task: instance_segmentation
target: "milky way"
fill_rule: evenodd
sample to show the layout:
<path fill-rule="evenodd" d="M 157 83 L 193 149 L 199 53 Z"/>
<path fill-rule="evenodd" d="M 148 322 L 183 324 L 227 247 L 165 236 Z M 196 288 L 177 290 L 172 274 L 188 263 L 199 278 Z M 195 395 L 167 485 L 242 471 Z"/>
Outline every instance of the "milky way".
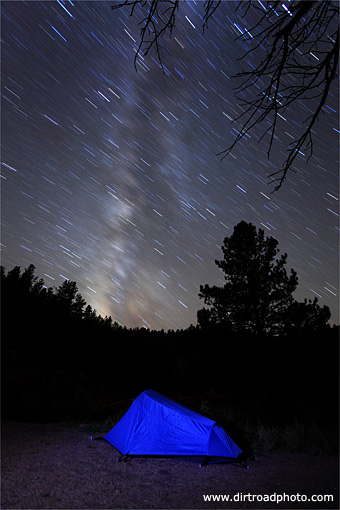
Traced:
<path fill-rule="evenodd" d="M 196 312 L 204 303 L 198 299 L 199 284 L 222 284 L 224 278 L 213 261 L 222 258 L 221 245 L 239 221 L 246 220 L 278 239 L 281 252 L 288 252 L 287 269 L 294 268 L 300 276 L 296 299 L 319 297 L 319 303 L 330 306 L 333 322 L 338 323 L 338 90 L 335 83 L 314 131 L 314 154 L 307 164 L 307 154 L 300 154 L 281 190 L 272 194 L 267 175 L 281 167 L 289 143 L 307 116 L 306 107 L 301 103 L 280 123 L 269 161 L 266 142 L 257 143 L 262 131 L 256 129 L 241 141 L 222 163 L 216 154 L 232 144 L 240 124 L 230 122 L 242 112 L 234 93 L 235 81 L 232 76 L 252 63 L 253 55 L 238 61 L 250 44 L 237 36 L 252 25 L 252 12 L 242 19 L 234 2 L 223 2 L 202 35 L 202 2 L 181 2 L 173 34 L 162 41 L 164 74 L 154 52 L 138 60 L 136 73 L 134 59 L 139 39 L 138 19 L 127 10 L 110 11 L 111 2 L 60 2 L 2 2 L 2 263 L 8 270 L 17 264 L 23 268 L 32 262 L 47 286 L 58 286 L 66 278 L 76 282 L 83 297 L 97 312 L 129 327 L 145 326 L 154 329 L 184 328 L 196 323 Z"/>

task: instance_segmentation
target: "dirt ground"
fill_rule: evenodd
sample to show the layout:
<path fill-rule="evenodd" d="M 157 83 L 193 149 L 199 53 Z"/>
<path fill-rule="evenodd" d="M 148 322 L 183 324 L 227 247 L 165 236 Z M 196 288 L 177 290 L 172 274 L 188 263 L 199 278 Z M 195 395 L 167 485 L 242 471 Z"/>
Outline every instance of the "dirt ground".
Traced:
<path fill-rule="evenodd" d="M 200 468 L 198 464 L 180 461 L 138 458 L 125 463 L 116 463 L 119 453 L 106 441 L 91 441 L 90 436 L 99 433 L 90 426 L 47 424 L 3 423 L 1 433 L 2 444 L 1 459 L 1 509 L 109 509 L 170 508 L 174 509 L 211 508 L 312 508 L 339 508 L 339 484 L 338 461 L 337 457 L 300 454 L 267 453 L 254 460 L 249 461 L 249 470 L 237 465 L 212 465 Z M 204 501 L 203 495 L 228 495 L 237 499 L 240 493 L 244 495 L 305 495 L 309 498 L 313 495 L 333 495 L 333 502 L 270 502 L 228 501 L 211 502 Z"/>

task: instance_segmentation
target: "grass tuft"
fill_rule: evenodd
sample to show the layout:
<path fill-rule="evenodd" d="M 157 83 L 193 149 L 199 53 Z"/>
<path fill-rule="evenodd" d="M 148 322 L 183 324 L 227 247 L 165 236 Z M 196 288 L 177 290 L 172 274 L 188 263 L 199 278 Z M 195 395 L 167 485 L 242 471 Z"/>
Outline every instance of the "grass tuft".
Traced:
<path fill-rule="evenodd" d="M 313 423 L 308 426 L 296 420 L 294 423 L 281 426 L 276 426 L 266 425 L 262 423 L 246 423 L 242 430 L 243 434 L 256 452 L 283 452 L 298 453 L 321 454 L 327 454 L 336 455 L 338 452 L 338 437 L 337 430 L 326 425 L 322 425 Z"/>

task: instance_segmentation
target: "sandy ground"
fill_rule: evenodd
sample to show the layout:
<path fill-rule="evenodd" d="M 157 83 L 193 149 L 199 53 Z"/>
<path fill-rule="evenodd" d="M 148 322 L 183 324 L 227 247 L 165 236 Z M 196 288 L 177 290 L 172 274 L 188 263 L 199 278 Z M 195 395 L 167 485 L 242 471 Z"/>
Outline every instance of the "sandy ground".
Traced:
<path fill-rule="evenodd" d="M 311 456 L 303 454 L 265 454 L 256 461 L 249 461 L 249 470 L 237 465 L 212 465 L 200 468 L 198 464 L 170 460 L 148 459 L 138 458 L 125 463 L 116 463 L 119 453 L 105 441 L 91 441 L 90 435 L 98 433 L 88 425 L 84 426 L 48 424 L 3 423 L 1 433 L 2 442 L 1 461 L 1 509 L 19 508 L 26 509 L 86 509 L 171 508 L 175 509 L 208 508 L 339 508 L 339 491 L 338 458 L 329 456 Z M 202 495 L 223 494 L 234 498 L 238 493 L 255 495 L 276 494 L 300 495 L 331 494 L 334 498 L 333 502 L 294 502 L 278 504 L 274 502 L 205 502 Z"/>

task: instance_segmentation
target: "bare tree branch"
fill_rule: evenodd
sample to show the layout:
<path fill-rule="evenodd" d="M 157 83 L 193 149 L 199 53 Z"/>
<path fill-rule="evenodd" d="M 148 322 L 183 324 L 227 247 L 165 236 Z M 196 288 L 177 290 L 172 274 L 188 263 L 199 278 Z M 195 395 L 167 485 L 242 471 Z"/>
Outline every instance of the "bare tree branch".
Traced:
<path fill-rule="evenodd" d="M 212 17 L 216 10 L 219 6 L 221 2 L 221 0 L 206 0 L 204 3 L 204 8 L 205 8 L 204 12 L 203 21 L 203 34 L 205 29 L 205 28 L 208 24 L 209 19 Z"/>
<path fill-rule="evenodd" d="M 297 156 L 304 146 L 309 152 L 308 160 L 313 152 L 312 130 L 326 101 L 332 82 L 335 78 L 338 65 L 339 47 L 338 28 L 332 31 L 332 36 L 324 37 L 335 25 L 339 8 L 330 2 L 306 1 L 290 3 L 290 10 L 286 13 L 276 17 L 276 11 L 280 6 L 280 2 L 273 2 L 271 6 L 273 13 L 269 12 L 262 15 L 255 27 L 264 27 L 257 35 L 252 35 L 257 42 L 243 57 L 247 56 L 265 44 L 268 49 L 266 57 L 255 68 L 236 75 L 244 79 L 235 95 L 242 101 L 240 106 L 247 107 L 233 122 L 246 117 L 233 143 L 225 150 L 219 153 L 223 160 L 243 137 L 257 125 L 269 120 L 270 124 L 258 141 L 270 133 L 267 155 L 270 156 L 279 118 L 296 101 L 314 100 L 313 114 L 305 120 L 302 133 L 289 145 L 287 157 L 282 168 L 269 175 L 272 179 L 269 183 L 276 183 L 274 191 L 280 189 Z M 260 91 L 253 95 L 254 86 L 258 87 L 260 82 Z M 245 93 L 251 97 L 248 101 L 243 99 Z M 275 12 L 273 24 L 269 22 Z M 254 33 L 254 26 L 250 32 Z"/>
<path fill-rule="evenodd" d="M 164 74 L 164 68 L 161 56 L 161 51 L 160 38 L 168 31 L 171 37 L 176 18 L 176 11 L 179 7 L 179 0 L 170 0 L 166 1 L 158 0 L 153 0 L 149 2 L 145 0 L 125 0 L 124 2 L 120 2 L 111 6 L 111 10 L 129 6 L 131 7 L 130 17 L 132 16 L 137 5 L 142 9 L 143 13 L 146 11 L 146 15 L 138 25 L 142 25 L 140 32 L 140 41 L 135 55 L 134 62 L 136 70 L 138 58 L 142 52 L 146 56 L 152 47 L 155 47 L 157 56 Z"/>
<path fill-rule="evenodd" d="M 222 161 L 250 131 L 264 122 L 269 123 L 260 137 L 259 141 L 269 134 L 267 155 L 269 159 L 277 131 L 280 117 L 296 104 L 304 105 L 307 100 L 312 102 L 312 114 L 303 122 L 302 131 L 288 147 L 288 155 L 281 169 L 270 174 L 271 183 L 275 183 L 274 191 L 280 189 L 297 156 L 305 148 L 309 153 L 308 161 L 313 152 L 312 130 L 320 115 L 329 93 L 332 82 L 337 76 L 339 52 L 339 2 L 327 0 L 293 0 L 288 4 L 289 8 L 279 0 L 256 2 L 240 0 L 235 11 L 243 11 L 242 17 L 246 17 L 250 8 L 260 12 L 259 18 L 252 28 L 238 37 L 252 46 L 241 58 L 244 62 L 248 56 L 254 56 L 254 61 L 258 60 L 257 54 L 266 48 L 266 55 L 255 68 L 240 72 L 235 76 L 243 80 L 236 90 L 236 96 L 240 101 L 240 106 L 244 111 L 231 122 L 241 122 L 241 126 L 232 144 L 218 154 Z M 180 4 L 180 0 L 126 0 L 115 4 L 111 8 L 131 7 L 131 17 L 137 5 L 146 14 L 141 23 L 140 40 L 134 60 L 135 68 L 139 54 L 147 55 L 150 49 L 154 47 L 164 73 L 162 61 L 160 39 L 167 31 L 171 37 L 176 19 L 176 13 Z M 221 3 L 221 0 L 206 0 L 204 4 L 203 31 Z"/>

